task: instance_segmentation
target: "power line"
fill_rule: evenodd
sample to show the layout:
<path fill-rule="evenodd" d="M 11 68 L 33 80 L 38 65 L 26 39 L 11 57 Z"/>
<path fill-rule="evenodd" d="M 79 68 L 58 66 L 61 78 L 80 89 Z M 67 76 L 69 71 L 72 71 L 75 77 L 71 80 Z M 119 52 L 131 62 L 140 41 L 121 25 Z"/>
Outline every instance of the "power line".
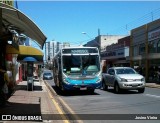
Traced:
<path fill-rule="evenodd" d="M 143 16 L 131 22 L 130 22 L 123 26 L 121 26 L 114 30 L 111 30 L 110 32 L 112 35 L 114 31 L 115 34 L 122 34 L 123 33 L 128 34 L 129 31 L 140 26 L 148 23 L 160 18 L 160 8 L 159 8 L 157 9 L 156 9 L 147 14 L 146 14 Z"/>

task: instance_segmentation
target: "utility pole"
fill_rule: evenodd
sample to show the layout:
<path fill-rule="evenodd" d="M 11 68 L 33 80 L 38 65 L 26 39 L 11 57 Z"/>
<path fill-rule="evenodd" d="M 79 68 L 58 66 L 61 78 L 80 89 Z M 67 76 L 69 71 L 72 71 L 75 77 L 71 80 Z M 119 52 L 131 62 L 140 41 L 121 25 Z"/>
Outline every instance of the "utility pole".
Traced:
<path fill-rule="evenodd" d="M 15 6 L 17 10 L 18 8 L 18 1 L 16 0 L 15 2 Z"/>
<path fill-rule="evenodd" d="M 46 45 L 50 42 L 45 42 L 45 59 L 46 63 L 48 61 L 47 58 L 48 60 L 47 55 L 48 57 L 47 53 L 48 49 L 47 51 L 48 45 Z"/>
<path fill-rule="evenodd" d="M 100 34 L 100 29 L 98 27 L 98 37 Z"/>
<path fill-rule="evenodd" d="M 100 53 L 101 51 L 101 38 L 100 33 L 100 29 L 98 27 L 98 42 L 99 46 L 98 47 Z"/>

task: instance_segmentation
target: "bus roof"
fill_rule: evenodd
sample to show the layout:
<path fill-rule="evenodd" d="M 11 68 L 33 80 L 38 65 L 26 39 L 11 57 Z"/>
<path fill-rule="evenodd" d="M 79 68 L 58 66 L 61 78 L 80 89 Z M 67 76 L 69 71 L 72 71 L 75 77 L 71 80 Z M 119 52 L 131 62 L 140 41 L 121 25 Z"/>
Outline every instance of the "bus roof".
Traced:
<path fill-rule="evenodd" d="M 78 46 L 74 47 L 64 47 L 59 50 L 56 54 L 53 59 L 55 59 L 58 55 L 58 54 L 62 53 L 63 50 L 68 49 L 86 49 L 84 48 L 89 49 L 99 49 L 96 47 L 87 47 L 81 46 Z"/>

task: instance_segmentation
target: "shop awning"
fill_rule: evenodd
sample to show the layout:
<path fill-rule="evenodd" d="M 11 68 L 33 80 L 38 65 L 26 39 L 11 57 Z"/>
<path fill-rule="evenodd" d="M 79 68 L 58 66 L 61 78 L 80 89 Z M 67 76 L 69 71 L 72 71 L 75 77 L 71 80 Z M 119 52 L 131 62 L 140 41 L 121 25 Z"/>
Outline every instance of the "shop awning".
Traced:
<path fill-rule="evenodd" d="M 6 45 L 6 54 L 19 54 L 19 50 L 18 50 L 12 46 L 10 45 Z"/>
<path fill-rule="evenodd" d="M 43 52 L 36 48 L 29 46 L 27 46 L 19 45 L 19 52 L 18 56 L 17 61 L 22 61 L 27 57 L 31 57 L 35 58 L 38 62 L 43 62 Z"/>
<path fill-rule="evenodd" d="M 22 60 L 24 61 L 37 62 L 37 61 L 38 60 L 33 57 L 26 57 Z"/>
<path fill-rule="evenodd" d="M 43 52 L 36 48 L 29 46 L 27 46 L 19 45 L 19 55 L 39 55 L 43 56 Z"/>
<path fill-rule="evenodd" d="M 0 2 L 0 9 L 2 9 L 2 21 L 5 26 L 6 27 L 15 29 L 17 32 L 22 33 L 34 40 L 40 47 L 41 48 L 43 48 L 43 46 L 47 38 L 46 37 L 34 22 L 32 21 L 25 15 L 17 9 L 16 9 L 11 6 L 6 5 Z"/>

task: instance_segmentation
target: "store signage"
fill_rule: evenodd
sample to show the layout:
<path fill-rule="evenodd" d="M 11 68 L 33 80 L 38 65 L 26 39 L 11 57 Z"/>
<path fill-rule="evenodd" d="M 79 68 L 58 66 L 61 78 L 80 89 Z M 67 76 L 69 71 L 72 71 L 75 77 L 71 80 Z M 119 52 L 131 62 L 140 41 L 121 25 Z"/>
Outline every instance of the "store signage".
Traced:
<path fill-rule="evenodd" d="M 8 5 L 13 6 L 14 0 L 1 0 L 0 2 L 4 3 Z"/>
<path fill-rule="evenodd" d="M 13 35 L 12 33 L 12 46 L 18 50 L 19 50 L 19 43 L 18 45 L 19 41 L 19 37 L 14 33 Z"/>
<path fill-rule="evenodd" d="M 120 56 L 124 57 L 124 51 L 120 51 L 122 52 L 109 52 L 101 54 L 101 57 L 105 57 L 118 56 L 119 57 Z"/>
<path fill-rule="evenodd" d="M 148 33 L 148 41 L 153 41 L 151 40 L 159 39 L 160 37 L 160 29 L 157 30 L 153 31 L 152 31 Z"/>

